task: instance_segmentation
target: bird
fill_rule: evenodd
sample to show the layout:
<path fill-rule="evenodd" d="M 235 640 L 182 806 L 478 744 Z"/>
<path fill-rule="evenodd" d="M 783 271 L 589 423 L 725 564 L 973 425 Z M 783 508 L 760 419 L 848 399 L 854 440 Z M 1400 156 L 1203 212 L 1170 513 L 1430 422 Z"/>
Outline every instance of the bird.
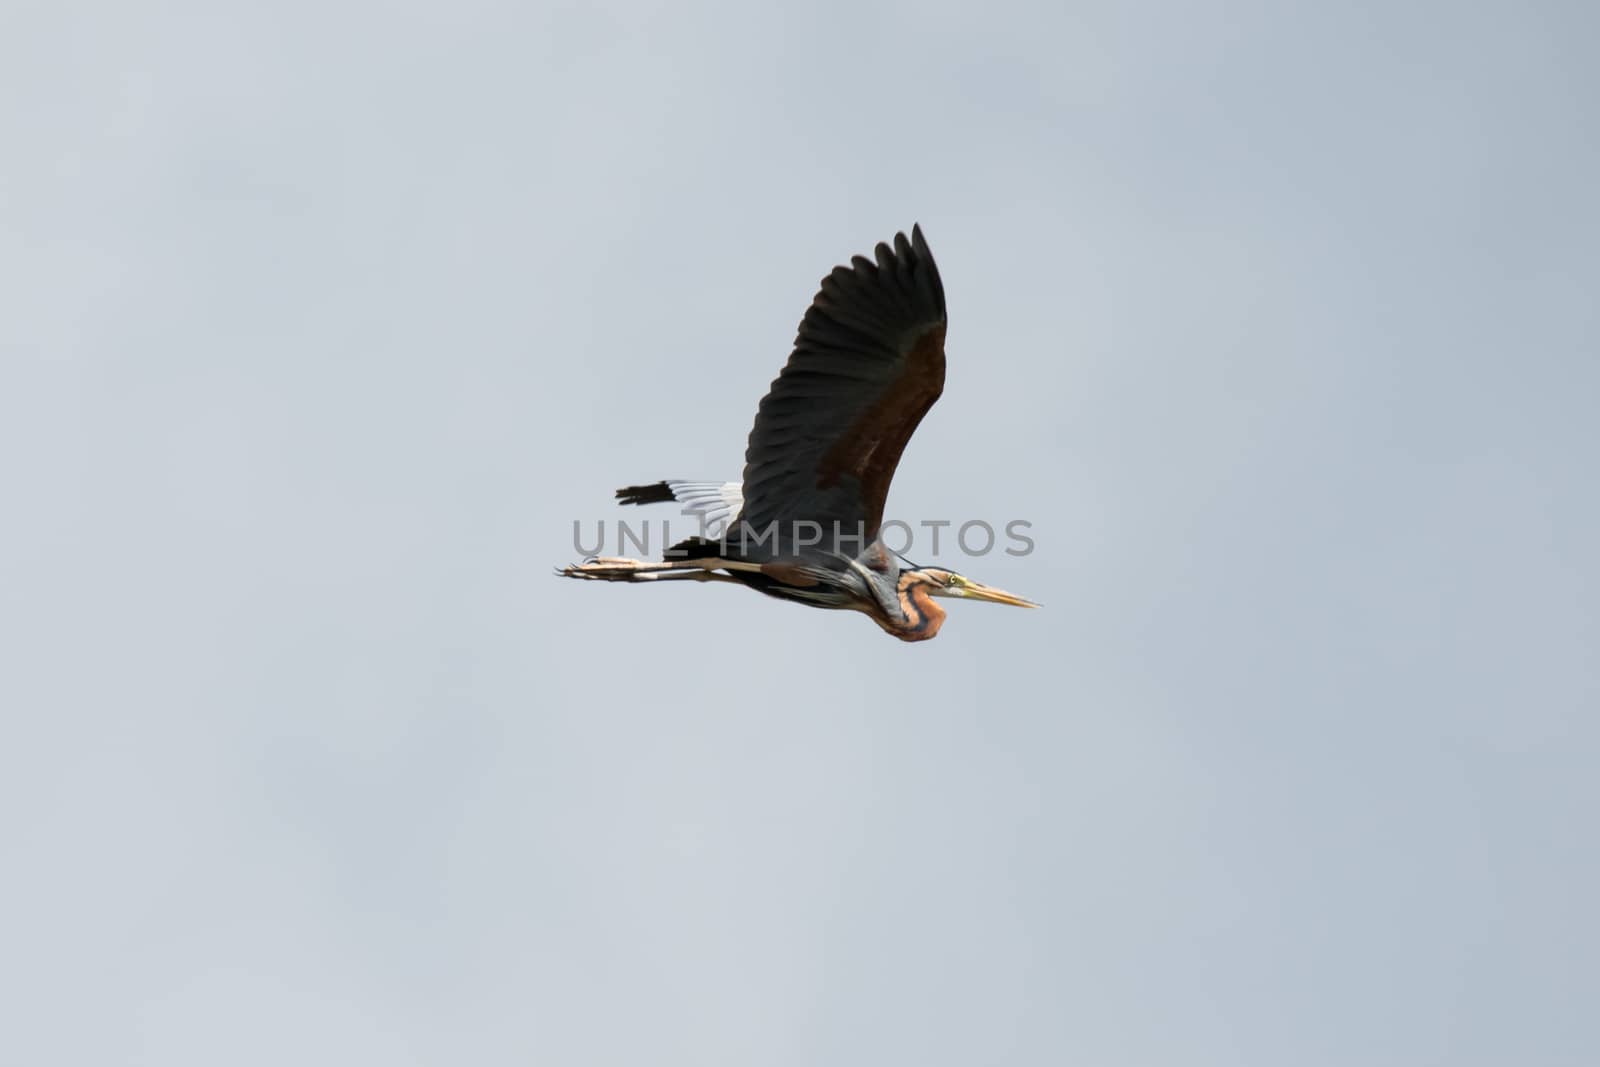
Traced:
<path fill-rule="evenodd" d="M 942 392 L 945 379 L 946 298 L 938 269 L 919 224 L 906 233 L 876 245 L 872 259 L 859 254 L 824 277 L 800 324 L 791 355 L 759 405 L 748 439 L 742 483 L 669 480 L 617 489 L 615 498 L 624 506 L 676 501 L 701 521 L 701 534 L 667 548 L 660 562 L 600 556 L 556 570 L 558 575 L 576 579 L 638 583 L 682 580 L 738 583 L 770 596 L 820 608 L 860 611 L 893 637 L 914 643 L 936 637 L 947 614 L 934 598 L 958 598 L 1033 608 L 1040 605 L 946 569 L 916 565 L 886 545 L 881 535 L 886 495 L 906 444 Z"/>

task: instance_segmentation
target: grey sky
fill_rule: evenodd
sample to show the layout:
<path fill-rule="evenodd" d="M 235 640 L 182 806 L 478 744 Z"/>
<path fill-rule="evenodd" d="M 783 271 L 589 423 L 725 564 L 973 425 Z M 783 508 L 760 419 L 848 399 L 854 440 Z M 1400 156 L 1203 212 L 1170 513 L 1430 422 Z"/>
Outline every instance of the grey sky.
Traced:
<path fill-rule="evenodd" d="M 283 1064 L 1593 1064 L 1600 1055 L 1596 842 L 1600 504 L 1595 493 L 1600 154 L 1592 10 L 1581 4 L 1259 4 L 1179 4 L 8 5 L 0 38 L 0 477 L 5 487 L 0 882 L 0 1059 L 8 1063 Z M 1041 613 L 956 603 L 936 642 L 902 646 L 858 616 L 804 610 L 727 587 L 613 588 L 556 581 L 576 520 L 616 519 L 614 487 L 664 477 L 737 478 L 751 417 L 823 272 L 918 220 L 941 266 L 950 305 L 948 390 L 908 449 L 888 504 L 894 517 L 1032 521 L 1037 552 L 946 563 L 1048 605 Z"/>

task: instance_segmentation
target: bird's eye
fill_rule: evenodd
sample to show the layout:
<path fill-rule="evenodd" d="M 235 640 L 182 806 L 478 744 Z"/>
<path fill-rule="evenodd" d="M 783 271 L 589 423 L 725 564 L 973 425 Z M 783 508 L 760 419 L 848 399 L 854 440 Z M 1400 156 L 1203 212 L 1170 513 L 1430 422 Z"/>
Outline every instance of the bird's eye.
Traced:
<path fill-rule="evenodd" d="M 951 574 L 947 579 L 947 587 L 954 588 L 960 585 L 961 581 L 960 575 Z"/>

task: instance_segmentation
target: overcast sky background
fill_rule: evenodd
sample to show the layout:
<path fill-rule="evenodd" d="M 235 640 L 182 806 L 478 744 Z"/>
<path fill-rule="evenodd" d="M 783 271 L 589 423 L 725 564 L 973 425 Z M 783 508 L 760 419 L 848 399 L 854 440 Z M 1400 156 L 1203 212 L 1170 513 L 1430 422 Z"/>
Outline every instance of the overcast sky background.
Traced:
<path fill-rule="evenodd" d="M 732 1065 L 1594 1064 L 1600 1055 L 1600 785 L 1600 501 L 1598 16 L 1584 3 L 1086 4 L 5 4 L 0 42 L 0 474 L 4 488 L 0 784 L 0 1059 L 8 1063 Z M 727 587 L 608 587 L 556 580 L 577 520 L 616 520 L 615 487 L 665 477 L 738 478 L 750 421 L 821 275 L 915 221 L 924 226 L 949 294 L 948 389 L 910 446 L 888 502 L 895 518 L 1032 522 L 1034 554 L 939 561 L 1048 605 L 1039 613 L 955 602 L 936 642 L 902 645 L 859 616 L 807 610 Z"/>

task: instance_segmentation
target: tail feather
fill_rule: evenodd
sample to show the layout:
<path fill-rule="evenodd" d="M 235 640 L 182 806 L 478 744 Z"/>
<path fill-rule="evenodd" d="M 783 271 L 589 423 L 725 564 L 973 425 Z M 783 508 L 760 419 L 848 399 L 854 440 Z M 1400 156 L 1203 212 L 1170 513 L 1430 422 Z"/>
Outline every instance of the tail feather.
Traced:
<path fill-rule="evenodd" d="M 681 560 L 719 557 L 723 546 L 717 541 L 695 536 L 679 542 L 665 549 L 662 557 L 667 560 Z"/>

